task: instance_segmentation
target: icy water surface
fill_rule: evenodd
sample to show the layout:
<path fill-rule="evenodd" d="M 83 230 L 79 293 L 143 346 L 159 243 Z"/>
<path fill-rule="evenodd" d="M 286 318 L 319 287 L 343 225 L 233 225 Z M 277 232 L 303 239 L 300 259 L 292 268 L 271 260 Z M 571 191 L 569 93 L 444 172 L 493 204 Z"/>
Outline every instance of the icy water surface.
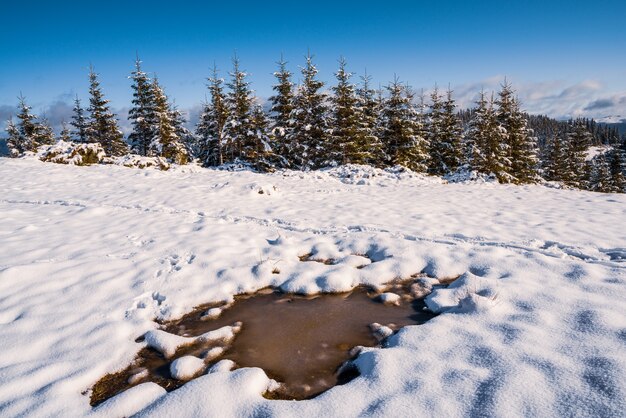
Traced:
<path fill-rule="evenodd" d="M 380 342 L 373 334 L 370 324 L 375 323 L 386 325 L 395 330 L 407 325 L 423 323 L 434 316 L 422 310 L 423 306 L 422 300 L 411 298 L 407 285 L 399 285 L 391 291 L 402 296 L 399 306 L 387 305 L 376 301 L 376 294 L 363 287 L 356 288 L 352 292 L 340 294 L 323 294 L 309 297 L 283 293 L 265 289 L 253 295 L 237 297 L 235 304 L 224 310 L 219 318 L 211 320 L 201 319 L 202 315 L 211 305 L 202 306 L 179 320 L 166 324 L 164 330 L 180 335 L 195 336 L 239 321 L 243 326 L 225 353 L 211 363 L 224 359 L 233 360 L 238 367 L 260 367 L 272 378 L 281 383 L 281 388 L 266 396 L 281 399 L 304 399 L 312 397 L 338 384 L 344 383 L 355 376 L 354 369 L 339 374 L 340 366 L 351 358 L 350 351 L 355 346 L 375 346 Z M 186 383 L 171 378 L 168 367 L 173 360 L 184 355 L 203 356 L 212 345 L 183 347 L 171 359 L 166 359 L 154 350 L 145 348 L 140 351 L 136 363 L 119 373 L 108 375 L 101 379 L 93 389 L 91 403 L 95 405 L 136 384 L 148 381 L 156 382 L 170 391 Z M 139 379 L 131 377 L 142 371 Z"/>

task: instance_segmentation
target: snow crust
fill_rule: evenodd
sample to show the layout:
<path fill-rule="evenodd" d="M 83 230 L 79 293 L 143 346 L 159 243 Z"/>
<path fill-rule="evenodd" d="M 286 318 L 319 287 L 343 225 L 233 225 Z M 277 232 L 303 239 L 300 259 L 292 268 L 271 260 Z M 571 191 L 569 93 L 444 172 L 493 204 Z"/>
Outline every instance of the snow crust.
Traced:
<path fill-rule="evenodd" d="M 172 166 L 168 171 L 131 169 L 114 165 L 81 167 L 40 162 L 35 158 L 0 159 L 0 349 L 0 411 L 2 416 L 183 416 L 357 416 L 362 415 L 423 416 L 623 416 L 626 406 L 626 238 L 623 227 L 626 216 L 626 196 L 526 186 L 474 182 L 450 184 L 426 177 L 354 167 L 307 173 L 285 171 L 268 174 Z M 361 376 L 316 398 L 297 402 L 271 401 L 261 395 L 276 385 L 262 370 L 220 362 L 179 389 L 166 394 L 152 384 L 142 384 L 92 409 L 89 405 L 89 390 L 102 375 L 126 368 L 139 349 L 150 343 L 165 354 L 195 338 L 166 335 L 153 320 L 174 319 L 207 302 L 231 303 L 234 295 L 273 286 L 304 293 L 343 291 L 364 283 L 385 291 L 384 282 L 420 273 L 440 280 L 461 277 L 447 289 L 437 288 L 437 280 L 421 277 L 413 290 L 428 293 L 427 306 L 442 314 L 423 325 L 406 327 L 386 340 L 386 348 L 363 348 L 355 361 Z M 235 338 L 239 324 L 202 337 L 211 342 Z M 255 194 L 252 185 L 277 187 L 277 195 Z"/>

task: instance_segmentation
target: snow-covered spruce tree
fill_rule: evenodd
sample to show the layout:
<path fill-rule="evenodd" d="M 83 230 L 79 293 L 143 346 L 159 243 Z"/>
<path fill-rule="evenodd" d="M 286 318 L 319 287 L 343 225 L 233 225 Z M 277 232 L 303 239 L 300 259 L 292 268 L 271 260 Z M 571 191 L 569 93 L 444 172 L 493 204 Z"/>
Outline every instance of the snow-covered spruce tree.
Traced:
<path fill-rule="evenodd" d="M 417 135 L 420 129 L 412 102 L 413 95 L 409 88 L 401 84 L 396 76 L 393 81 L 387 86 L 388 96 L 384 103 L 384 107 L 382 111 L 382 119 L 383 127 L 381 139 L 386 149 L 387 161 L 388 165 L 401 165 L 417 172 L 426 172 L 428 157 L 425 139 Z"/>
<path fill-rule="evenodd" d="M 626 181 L 624 175 L 624 155 L 621 150 L 616 148 L 610 152 L 609 163 L 610 178 L 609 183 L 609 191 L 617 193 L 626 193 Z"/>
<path fill-rule="evenodd" d="M 294 100 L 294 107 L 290 119 L 290 130 L 286 137 L 286 141 L 290 148 L 288 158 L 292 167 L 302 169 L 310 169 L 319 168 L 326 159 L 324 155 L 329 142 L 328 113 L 325 94 L 320 91 L 325 84 L 316 78 L 318 71 L 313 62 L 311 54 L 307 54 L 305 66 L 301 69 L 302 77 L 302 83 L 298 88 Z"/>
<path fill-rule="evenodd" d="M 282 56 L 278 64 L 279 68 L 274 74 L 278 82 L 272 88 L 276 93 L 268 99 L 271 105 L 271 133 L 273 140 L 273 147 L 276 153 L 283 156 L 288 156 L 290 147 L 286 141 L 290 128 L 290 119 L 293 109 L 294 103 L 294 86 L 291 80 L 292 74 L 286 67 L 287 63 Z M 288 158 L 283 161 L 288 162 Z"/>
<path fill-rule="evenodd" d="M 256 151 L 258 148 L 257 140 L 253 135 L 253 128 L 251 119 L 251 115 L 253 102 L 253 93 L 246 78 L 247 74 L 240 69 L 239 59 L 235 56 L 232 61 L 233 63 L 233 69 L 230 73 L 231 79 L 227 85 L 229 90 L 226 96 L 226 103 L 229 109 L 228 118 L 224 127 L 225 154 L 228 162 L 233 162 L 238 160 L 250 163 L 254 165 L 255 161 Z"/>
<path fill-rule="evenodd" d="M 357 99 L 357 105 L 359 120 L 359 134 L 363 139 L 367 154 L 363 163 L 381 167 L 385 161 L 385 156 L 380 138 L 380 113 L 381 109 L 376 97 L 376 91 L 370 87 L 371 77 L 366 73 L 361 78 L 361 83 L 359 87 L 356 91 Z"/>
<path fill-rule="evenodd" d="M 162 157 L 176 164 L 185 164 L 189 161 L 189 156 L 187 151 L 176 131 L 171 109 L 166 96 L 156 77 L 155 77 L 151 84 L 152 94 L 154 98 L 154 109 L 158 122 L 156 131 L 148 147 L 148 155 L 153 155 Z"/>
<path fill-rule="evenodd" d="M 432 174 L 439 175 L 444 175 L 453 172 L 460 166 L 462 158 L 461 133 L 460 123 L 456 114 L 456 105 L 452 95 L 452 90 L 448 88 L 444 102 L 439 98 L 436 89 L 432 97 L 433 101 L 431 111 L 431 123 L 437 133 L 430 137 L 430 159 L 429 170 Z"/>
<path fill-rule="evenodd" d="M 332 87 L 333 95 L 331 99 L 331 111 L 332 115 L 330 120 L 331 132 L 330 142 L 325 153 L 325 160 L 321 165 L 351 164 L 349 163 L 364 164 L 369 158 L 369 148 L 360 126 L 360 118 L 355 86 L 349 81 L 353 74 L 346 71 L 346 60 L 342 57 L 339 61 L 339 68 L 335 75 L 337 79 L 337 85 Z"/>
<path fill-rule="evenodd" d="M 255 148 L 251 156 L 254 163 L 254 167 L 262 171 L 271 171 L 276 167 L 286 167 L 287 163 L 284 157 L 273 151 L 270 130 L 270 122 L 266 113 L 259 102 L 253 103 L 251 117 L 252 135 L 255 139 Z"/>
<path fill-rule="evenodd" d="M 81 105 L 81 101 L 77 95 L 74 101 L 74 105 L 72 119 L 70 123 L 73 128 L 72 133 L 72 137 L 75 142 L 82 143 L 86 143 L 89 141 L 88 132 L 88 121 L 85 115 L 84 110 Z"/>
<path fill-rule="evenodd" d="M 35 133 L 34 140 L 35 146 L 38 147 L 44 145 L 51 145 L 55 143 L 56 139 L 52 128 L 49 122 L 45 116 L 41 119 L 41 122 L 37 124 L 37 128 Z"/>
<path fill-rule="evenodd" d="M 606 154 L 601 154 L 593 158 L 589 163 L 590 167 L 589 172 L 590 170 L 589 180 L 586 188 L 593 191 L 605 193 L 611 192 L 610 182 L 611 178 L 609 165 Z"/>
<path fill-rule="evenodd" d="M 90 85 L 89 91 L 90 95 L 90 103 L 88 110 L 90 114 L 90 118 L 87 131 L 88 142 L 97 142 L 101 145 L 108 156 L 120 156 L 128 153 L 128 147 L 123 139 L 123 135 L 118 126 L 115 116 L 110 110 L 108 105 L 109 101 L 105 99 L 99 83 L 97 75 L 92 67 L 90 67 L 89 77 Z"/>
<path fill-rule="evenodd" d="M 18 120 L 17 126 L 19 133 L 19 144 L 12 149 L 17 151 L 19 156 L 26 151 L 35 151 L 37 147 L 36 138 L 39 128 L 37 120 L 37 116 L 31 113 L 31 107 L 27 105 L 24 97 L 20 95 L 18 107 L 19 110 L 16 116 Z"/>
<path fill-rule="evenodd" d="M 208 87 L 211 97 L 210 103 L 206 103 L 199 121 L 196 127 L 196 134 L 198 139 L 199 159 L 204 166 L 218 166 L 224 164 L 224 129 L 228 116 L 228 110 L 222 85 L 224 80 L 219 78 L 217 69 L 214 65 L 212 76 L 208 78 L 209 83 Z"/>
<path fill-rule="evenodd" d="M 198 141 L 196 136 L 185 126 L 187 121 L 183 112 L 178 109 L 176 105 L 173 102 L 170 106 L 170 116 L 175 132 L 178 137 L 180 142 L 184 147 L 187 153 L 189 161 L 198 156 Z"/>
<path fill-rule="evenodd" d="M 586 160 L 586 153 L 593 139 L 591 134 L 587 129 L 583 120 L 577 120 L 571 122 L 567 136 L 568 142 L 567 152 L 568 170 L 568 175 L 566 181 L 567 185 L 584 189 L 588 187 L 590 171 L 590 167 Z"/>
<path fill-rule="evenodd" d="M 18 157 L 25 152 L 24 143 L 23 137 L 22 137 L 18 128 L 15 124 L 12 119 L 7 120 L 7 125 L 5 130 L 8 136 L 7 137 L 6 142 L 9 152 L 10 157 Z"/>
<path fill-rule="evenodd" d="M 536 139 L 533 134 L 532 130 L 528 129 L 526 117 L 520 110 L 519 102 L 514 96 L 514 92 L 510 83 L 505 80 L 501 87 L 496 104 L 498 105 L 497 116 L 498 121 L 505 133 L 505 141 L 507 149 L 507 157 L 510 165 L 507 171 L 510 176 L 510 181 L 518 184 L 535 182 L 539 179 L 537 171 L 538 165 Z"/>
<path fill-rule="evenodd" d="M 476 107 L 473 114 L 466 137 L 466 150 L 471 168 L 481 173 L 495 175 L 498 180 L 502 182 L 510 181 L 508 171 L 509 165 L 509 161 L 506 154 L 506 146 L 503 141 L 504 135 L 504 131 L 499 125 L 494 108 L 493 95 L 488 103 L 484 95 L 481 91 L 481 95 L 476 103 Z"/>
<path fill-rule="evenodd" d="M 543 170 L 543 175 L 546 180 L 554 181 L 567 182 L 569 174 L 567 156 L 567 144 L 564 142 L 559 134 L 555 134 L 550 138 L 548 139 L 544 157 L 542 162 Z"/>
<path fill-rule="evenodd" d="M 72 141 L 72 137 L 71 130 L 69 124 L 64 121 L 62 123 L 62 129 L 59 135 L 59 140 L 62 141 L 66 142 L 70 142 Z"/>
<path fill-rule="evenodd" d="M 145 156 L 150 154 L 150 145 L 154 140 L 160 121 L 159 117 L 156 110 L 156 100 L 154 96 L 154 87 L 150 79 L 146 73 L 142 71 L 140 58 L 138 56 L 135 62 L 135 69 L 128 78 L 132 80 L 133 97 L 132 102 L 132 106 L 129 111 L 128 118 L 132 126 L 132 132 L 128 135 L 128 140 L 131 148 L 134 153 Z"/>

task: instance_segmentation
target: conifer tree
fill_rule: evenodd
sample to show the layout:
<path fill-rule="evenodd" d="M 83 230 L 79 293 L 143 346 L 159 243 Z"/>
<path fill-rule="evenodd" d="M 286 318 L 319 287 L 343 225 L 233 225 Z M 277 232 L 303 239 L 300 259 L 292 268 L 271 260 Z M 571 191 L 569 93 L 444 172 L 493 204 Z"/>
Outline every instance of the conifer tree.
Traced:
<path fill-rule="evenodd" d="M 363 139 L 363 153 L 364 160 L 362 163 L 378 166 L 384 164 L 385 158 L 382 144 L 380 140 L 380 113 L 381 109 L 376 98 L 376 91 L 370 87 L 371 77 L 365 73 L 361 78 L 361 86 L 356 90 L 357 98 L 357 107 L 359 119 L 359 134 Z"/>
<path fill-rule="evenodd" d="M 36 125 L 36 129 L 34 137 L 35 151 L 39 146 L 46 145 L 51 145 L 55 143 L 56 139 L 53 130 L 48 121 L 44 116 L 41 121 Z"/>
<path fill-rule="evenodd" d="M 205 104 L 204 109 L 196 129 L 196 133 L 199 143 L 199 158 L 204 166 L 218 166 L 224 164 L 224 129 L 228 116 L 228 111 L 222 85 L 224 80 L 219 78 L 217 69 L 214 65 L 212 76 L 208 78 L 209 83 L 208 87 L 211 97 L 211 102 Z"/>
<path fill-rule="evenodd" d="M 567 153 L 568 169 L 567 184 L 579 188 L 588 188 L 590 168 L 586 161 L 586 152 L 592 141 L 592 136 L 581 119 L 573 122 L 569 128 Z"/>
<path fill-rule="evenodd" d="M 346 60 L 342 57 L 339 61 L 339 69 L 335 74 L 338 84 L 331 89 L 335 93 L 331 99 L 332 106 L 331 135 L 329 145 L 325 154 L 325 159 L 321 164 L 326 165 L 346 164 L 353 163 L 361 164 L 367 161 L 369 151 L 361 132 L 355 87 L 350 81 L 353 74 L 346 71 Z"/>
<path fill-rule="evenodd" d="M 548 139 L 547 147 L 543 163 L 543 167 L 544 177 L 548 180 L 566 182 L 568 179 L 569 173 L 567 161 L 567 149 L 561 138 L 557 133 Z"/>
<path fill-rule="evenodd" d="M 175 104 L 170 104 L 170 117 L 176 134 L 180 142 L 184 147 L 186 151 L 189 161 L 197 156 L 198 148 L 198 141 L 195 135 L 185 126 L 187 122 L 184 114 L 179 110 Z"/>
<path fill-rule="evenodd" d="M 62 141 L 66 142 L 70 142 L 72 141 L 72 137 L 70 128 L 68 124 L 64 121 L 62 123 L 62 129 L 59 136 L 59 140 Z"/>
<path fill-rule="evenodd" d="M 129 77 L 132 81 L 133 96 L 132 105 L 129 111 L 128 116 L 133 128 L 128 138 L 132 151 L 140 155 L 146 156 L 150 154 L 150 144 L 154 141 L 157 130 L 160 124 L 160 118 L 157 114 L 154 86 L 146 73 L 142 71 L 140 58 L 138 56 L 135 62 L 135 69 Z"/>
<path fill-rule="evenodd" d="M 84 113 L 84 109 L 82 108 L 80 100 L 77 95 L 74 101 L 74 105 L 72 119 L 70 123 L 73 127 L 72 136 L 76 142 L 82 143 L 86 143 L 89 141 L 88 132 L 88 121 Z"/>
<path fill-rule="evenodd" d="M 16 148 L 19 152 L 20 156 L 24 151 L 35 151 L 37 147 L 36 139 L 39 129 L 36 116 L 31 113 L 31 107 L 27 105 L 24 97 L 20 95 L 18 107 L 19 110 L 17 114 L 19 135 L 21 145 Z"/>
<path fill-rule="evenodd" d="M 428 158 L 425 139 L 418 136 L 419 129 L 415 110 L 412 104 L 413 93 L 400 83 L 396 76 L 393 81 L 386 87 L 389 97 L 385 100 L 382 115 L 383 125 L 382 142 L 386 148 L 387 163 L 391 165 L 400 165 L 420 173 L 426 171 Z"/>
<path fill-rule="evenodd" d="M 588 182 L 585 187 L 593 191 L 605 193 L 611 192 L 611 178 L 609 165 L 605 154 L 600 154 L 591 160 L 590 165 L 590 173 Z"/>
<path fill-rule="evenodd" d="M 6 142 L 7 146 L 9 150 L 9 155 L 14 158 L 20 156 L 26 151 L 24 147 L 24 141 L 17 126 L 15 124 L 12 118 L 7 121 L 7 125 L 5 130 L 8 135 Z"/>
<path fill-rule="evenodd" d="M 460 166 L 462 157 L 461 138 L 461 128 L 455 111 L 456 105 L 452 95 L 452 91 L 448 88 L 445 101 L 441 101 L 436 87 L 432 95 L 431 116 L 431 125 L 432 129 L 430 141 L 430 172 L 437 175 L 444 175 L 454 171 Z"/>
<path fill-rule="evenodd" d="M 294 101 L 294 107 L 290 120 L 291 124 L 290 131 L 286 137 L 289 148 L 288 158 L 293 168 L 308 169 L 318 168 L 325 159 L 324 154 L 329 142 L 328 111 L 326 104 L 326 96 L 320 91 L 325 84 L 316 78 L 318 72 L 311 55 L 307 53 L 305 66 L 301 69 L 302 77 L 302 82 L 297 91 Z"/>
<path fill-rule="evenodd" d="M 90 113 L 90 119 L 87 132 L 88 134 L 89 142 L 97 142 L 101 145 L 108 156 L 120 156 L 125 154 L 128 150 L 127 144 L 123 140 L 123 135 L 118 127 L 116 117 L 110 110 L 108 105 L 109 101 L 105 99 L 100 86 L 97 75 L 92 67 L 90 67 L 89 77 L 90 85 L 89 91 L 90 95 L 90 104 L 88 110 Z"/>
<path fill-rule="evenodd" d="M 238 160 L 255 163 L 254 159 L 255 151 L 258 145 L 256 139 L 252 134 L 253 126 L 252 128 L 251 114 L 253 102 L 253 94 L 250 88 L 250 83 L 246 80 L 247 74 L 240 69 L 239 59 L 235 56 L 232 61 L 233 65 L 230 82 L 227 84 L 229 91 L 226 97 L 226 102 L 229 110 L 228 117 L 224 129 L 224 137 L 226 149 L 225 153 L 230 163 Z"/>
<path fill-rule="evenodd" d="M 624 175 L 624 159 L 623 154 L 620 149 L 615 149 L 610 153 L 609 166 L 610 175 L 609 186 L 609 191 L 617 193 L 626 193 L 626 181 Z"/>
<path fill-rule="evenodd" d="M 286 162 L 284 158 L 274 152 L 272 146 L 269 130 L 270 123 L 266 114 L 262 106 L 258 103 L 253 103 L 251 116 L 252 136 L 254 139 L 255 148 L 250 149 L 250 159 L 253 163 L 254 167 L 262 171 L 270 171 L 275 167 L 282 167 L 286 166 Z"/>
<path fill-rule="evenodd" d="M 168 102 L 167 97 L 158 82 L 156 76 L 151 84 L 152 94 L 154 98 L 154 110 L 157 116 L 158 122 L 157 129 L 148 149 L 148 155 L 153 155 L 163 157 L 172 162 L 179 164 L 186 164 L 189 159 L 187 150 L 182 143 L 177 133 L 174 121 L 172 117 L 172 111 Z"/>
<path fill-rule="evenodd" d="M 494 107 L 493 95 L 489 101 L 486 100 L 484 92 L 481 92 L 469 124 L 469 128 L 466 137 L 466 153 L 470 168 L 479 172 L 489 175 L 493 174 L 500 182 L 506 182 L 509 178 L 507 170 L 509 166 L 506 154 L 506 148 L 503 140 L 504 136 L 504 132 L 498 122 Z"/>
<path fill-rule="evenodd" d="M 278 63 L 279 69 L 274 74 L 278 82 L 272 88 L 276 93 L 269 98 L 272 116 L 271 121 L 271 133 L 274 139 L 274 147 L 277 153 L 284 155 L 288 154 L 288 146 L 285 141 L 290 129 L 290 119 L 294 104 L 294 86 L 291 80 L 292 74 L 286 67 L 287 63 L 282 56 Z"/>

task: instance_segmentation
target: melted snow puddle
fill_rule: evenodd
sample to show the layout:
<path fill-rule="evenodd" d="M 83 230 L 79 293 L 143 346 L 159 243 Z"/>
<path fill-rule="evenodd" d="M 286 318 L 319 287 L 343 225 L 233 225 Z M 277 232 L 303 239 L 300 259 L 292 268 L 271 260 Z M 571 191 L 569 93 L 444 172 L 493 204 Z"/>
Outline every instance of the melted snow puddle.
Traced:
<path fill-rule="evenodd" d="M 236 330 L 234 339 L 200 339 L 192 344 L 178 348 L 169 358 L 150 348 L 141 349 L 135 363 L 119 373 L 105 375 L 93 388 L 90 403 L 94 406 L 137 384 L 152 381 L 171 391 L 187 382 L 172 377 L 172 362 L 185 356 L 194 356 L 189 363 L 199 365 L 198 372 L 188 379 L 201 375 L 213 364 L 222 359 L 232 360 L 238 367 L 259 367 L 281 384 L 265 397 L 275 399 L 305 399 L 313 397 L 336 385 L 345 383 L 359 375 L 355 368 L 341 367 L 355 355 L 354 346 L 376 346 L 389 335 L 403 326 L 423 323 L 435 315 L 423 310 L 423 294 L 411 289 L 412 281 L 394 284 L 383 296 L 365 287 L 358 287 L 348 293 L 307 296 L 281 293 L 268 288 L 251 295 L 238 296 L 230 307 L 211 311 L 216 305 L 202 306 L 178 320 L 163 325 L 163 331 L 185 337 L 198 336 L 222 327 Z M 206 312 L 215 314 L 219 311 L 219 317 L 209 320 Z"/>

